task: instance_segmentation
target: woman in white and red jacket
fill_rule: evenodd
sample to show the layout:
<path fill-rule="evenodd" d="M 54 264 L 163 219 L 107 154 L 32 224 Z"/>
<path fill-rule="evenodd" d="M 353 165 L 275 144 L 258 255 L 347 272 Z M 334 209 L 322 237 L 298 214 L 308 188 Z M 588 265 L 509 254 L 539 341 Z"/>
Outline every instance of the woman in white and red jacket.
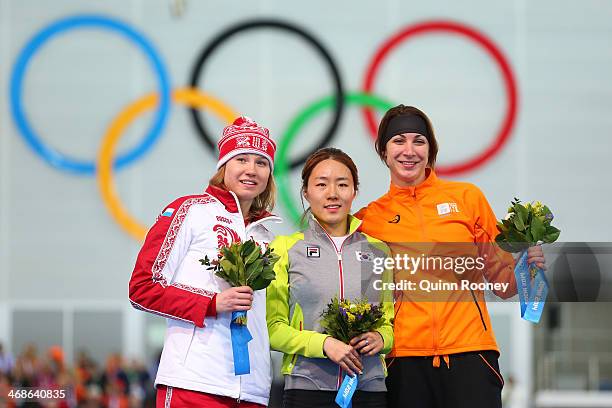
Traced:
<path fill-rule="evenodd" d="M 192 406 L 231 407 L 239 401 L 244 408 L 264 406 L 268 403 L 271 380 L 269 343 L 266 321 L 266 299 L 265 290 L 253 292 L 249 287 L 231 288 L 228 283 L 200 264 L 199 260 L 205 257 L 216 259 L 221 246 L 252 238 L 264 248 L 274 237 L 263 224 L 267 221 L 281 221 L 269 213 L 274 204 L 275 188 L 272 172 L 276 145 L 269 135 L 269 130 L 242 116 L 224 130 L 222 139 L 218 143 L 220 154 L 216 172 L 204 194 L 180 197 L 165 208 L 149 232 L 138 256 L 129 287 L 129 298 L 135 308 L 167 317 L 167 328 L 163 350 L 155 384 L 158 389 L 157 406 L 172 407 Z M 249 310 L 247 327 L 254 338 L 248 344 L 250 359 L 250 374 L 235 376 L 230 330 L 231 312 Z"/>

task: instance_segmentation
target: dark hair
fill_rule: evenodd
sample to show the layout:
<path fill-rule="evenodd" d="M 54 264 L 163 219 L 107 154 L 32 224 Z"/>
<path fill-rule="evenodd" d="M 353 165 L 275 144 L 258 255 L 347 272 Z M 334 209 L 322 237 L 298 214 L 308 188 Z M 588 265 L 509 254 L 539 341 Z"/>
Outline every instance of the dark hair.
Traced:
<path fill-rule="evenodd" d="M 428 141 L 429 145 L 428 166 L 433 169 L 435 165 L 436 158 L 438 151 L 438 145 L 432 124 L 426 114 L 416 107 L 401 104 L 390 109 L 386 112 L 379 125 L 377 137 L 375 144 L 376 151 L 382 161 L 385 162 L 386 150 L 386 145 L 389 139 L 385 136 L 387 127 L 391 119 L 397 116 L 404 115 L 416 115 L 422 118 L 425 122 L 429 134 L 425 135 Z"/>
<path fill-rule="evenodd" d="M 357 193 L 359 186 L 358 170 L 350 156 L 340 149 L 330 147 L 326 147 L 318 150 L 309 156 L 306 161 L 302 170 L 301 179 L 302 177 L 302 184 L 300 196 L 303 208 L 305 208 L 303 198 L 303 194 L 306 190 L 308 186 L 308 180 L 314 169 L 319 163 L 325 160 L 333 160 L 343 164 L 349 169 L 353 179 L 353 187 Z M 305 224 L 305 218 L 310 208 L 304 210 L 300 223 L 303 227 Z"/>
<path fill-rule="evenodd" d="M 318 150 L 309 156 L 306 161 L 302 170 L 301 179 L 302 177 L 302 193 L 308 188 L 308 180 L 315 167 L 321 162 L 330 159 L 342 163 L 348 168 L 352 175 L 355 191 L 358 191 L 359 183 L 357 167 L 349 155 L 339 149 L 330 147 L 326 147 Z"/>

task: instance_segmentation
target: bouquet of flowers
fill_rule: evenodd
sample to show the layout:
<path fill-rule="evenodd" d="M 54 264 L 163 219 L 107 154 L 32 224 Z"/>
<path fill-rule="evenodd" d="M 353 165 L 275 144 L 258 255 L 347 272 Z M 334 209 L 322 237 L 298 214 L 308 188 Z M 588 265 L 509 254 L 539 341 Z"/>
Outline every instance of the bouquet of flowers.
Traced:
<path fill-rule="evenodd" d="M 520 252 L 531 246 L 541 243 L 551 243 L 556 241 L 560 234 L 560 230 L 550 224 L 554 218 L 553 214 L 549 208 L 538 201 L 522 205 L 519 199 L 514 198 L 509 208 L 506 218 L 498 222 L 497 227 L 500 232 L 495 239 L 501 248 L 509 252 Z"/>
<path fill-rule="evenodd" d="M 382 305 L 373 305 L 369 303 L 366 298 L 358 299 L 353 302 L 345 299 L 340 300 L 335 296 L 322 313 L 320 324 L 323 330 L 331 336 L 348 344 L 351 339 L 363 333 L 373 331 L 382 326 L 383 322 L 383 316 Z"/>
<path fill-rule="evenodd" d="M 253 239 L 243 242 L 235 242 L 228 246 L 220 247 L 219 256 L 217 260 L 210 260 L 207 256 L 199 261 L 210 270 L 214 271 L 216 275 L 224 279 L 233 287 L 250 286 L 254 291 L 265 289 L 275 278 L 274 265 L 280 258 L 269 247 L 263 252 L 258 244 Z M 250 367 L 247 343 L 253 339 L 247 327 L 247 311 L 234 311 L 230 326 L 231 331 L 235 373 L 237 375 L 250 373 Z"/>
<path fill-rule="evenodd" d="M 366 332 L 374 331 L 384 324 L 383 315 L 382 304 L 377 305 L 373 305 L 368 302 L 367 298 L 359 299 L 353 301 L 334 297 L 321 314 L 320 324 L 325 333 L 348 344 L 352 338 Z M 338 391 L 335 401 L 342 408 L 350 407 L 352 396 L 357 388 L 358 382 L 357 376 L 351 377 L 346 375 Z"/>
<path fill-rule="evenodd" d="M 269 247 L 262 253 L 261 248 L 253 239 L 243 242 L 235 242 L 228 246 L 221 247 L 218 259 L 210 261 L 207 255 L 204 259 L 200 259 L 201 264 L 209 267 L 206 269 L 215 271 L 216 275 L 222 278 L 234 287 L 243 286 L 250 286 L 254 291 L 264 289 L 275 279 L 274 264 L 278 261 L 279 257 Z"/>
<path fill-rule="evenodd" d="M 551 225 L 554 215 L 548 207 L 537 201 L 523 205 L 518 198 L 514 198 L 505 219 L 499 221 L 497 225 L 499 232 L 495 239 L 497 243 L 503 250 L 513 253 L 520 252 L 521 254 L 515 268 L 515 273 L 521 306 L 521 316 L 525 319 L 536 323 L 539 322 L 547 294 L 548 288 L 548 283 L 544 274 L 536 265 L 527 265 L 527 248 L 542 243 L 551 243 L 557 241 L 561 231 Z"/>

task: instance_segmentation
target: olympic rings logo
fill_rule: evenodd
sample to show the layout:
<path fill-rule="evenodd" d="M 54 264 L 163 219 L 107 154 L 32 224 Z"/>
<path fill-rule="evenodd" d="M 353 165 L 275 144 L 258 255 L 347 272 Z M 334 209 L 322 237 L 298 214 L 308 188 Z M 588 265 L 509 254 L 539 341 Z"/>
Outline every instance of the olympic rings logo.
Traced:
<path fill-rule="evenodd" d="M 74 174 L 96 176 L 101 196 L 110 214 L 125 231 L 137 240 L 143 240 L 146 233 L 146 227 L 133 218 L 122 205 L 114 187 L 113 172 L 130 164 L 150 150 L 162 134 L 168 115 L 171 101 L 189 107 L 195 130 L 208 150 L 216 155 L 216 141 L 206 129 L 197 109 L 207 109 L 221 120 L 228 123 L 238 116 L 236 111 L 211 95 L 199 91 L 198 87 L 206 62 L 224 42 L 244 32 L 260 29 L 275 30 L 294 35 L 312 47 L 323 60 L 332 79 L 334 94 L 314 102 L 302 110 L 291 121 L 279 139 L 275 168 L 275 174 L 279 187 L 279 198 L 286 208 L 291 219 L 298 221 L 301 212 L 294 201 L 288 175 L 291 170 L 301 166 L 312 152 L 307 152 L 294 160 L 289 161 L 289 148 L 303 126 L 324 110 L 333 110 L 333 116 L 313 150 L 328 145 L 336 133 L 346 106 L 361 106 L 367 129 L 374 138 L 376 134 L 376 122 L 371 108 L 384 112 L 395 104 L 372 94 L 375 77 L 384 59 L 401 43 L 415 37 L 438 32 L 464 37 L 482 48 L 495 62 L 502 75 L 506 97 L 506 111 L 493 143 L 465 162 L 436 167 L 440 175 L 452 175 L 474 170 L 491 160 L 509 140 L 518 109 L 517 84 L 510 65 L 501 50 L 484 34 L 461 23 L 450 21 L 429 21 L 407 26 L 385 41 L 375 54 L 367 69 L 360 92 L 345 92 L 339 70 L 331 54 L 319 40 L 308 31 L 289 22 L 273 19 L 253 19 L 230 26 L 212 39 L 199 55 L 190 76 L 189 87 L 171 89 L 166 68 L 151 42 L 141 33 L 120 20 L 101 15 L 77 15 L 61 19 L 43 28 L 30 39 L 19 54 L 12 71 L 10 89 L 11 113 L 18 131 L 32 151 L 56 169 Z M 85 28 L 103 29 L 120 35 L 135 44 L 146 57 L 157 77 L 157 92 L 143 97 L 123 109 L 110 124 L 104 137 L 95 163 L 70 157 L 45 144 L 30 124 L 24 111 L 22 98 L 24 78 L 31 60 L 37 51 L 53 37 L 68 31 Z M 116 145 L 127 126 L 142 113 L 155 108 L 155 116 L 152 124 L 139 144 L 113 161 Z"/>

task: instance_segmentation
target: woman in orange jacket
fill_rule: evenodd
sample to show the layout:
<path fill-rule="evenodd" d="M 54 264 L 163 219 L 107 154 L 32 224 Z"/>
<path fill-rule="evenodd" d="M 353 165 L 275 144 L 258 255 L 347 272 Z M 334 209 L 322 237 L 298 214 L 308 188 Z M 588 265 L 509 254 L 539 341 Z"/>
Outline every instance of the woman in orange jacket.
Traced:
<path fill-rule="evenodd" d="M 505 298 L 517 294 L 513 271 L 514 259 L 493 245 L 497 233 L 495 216 L 482 192 L 472 184 L 438 179 L 434 169 L 438 146 L 431 123 L 425 113 L 416 108 L 400 105 L 389 110 L 380 123 L 376 145 L 377 154 L 390 170 L 391 184 L 388 192 L 355 214 L 363 220 L 362 231 L 389 244 L 394 254 L 396 294 L 393 350 L 389 353 L 387 382 L 389 407 L 442 408 L 453 407 L 490 408 L 501 407 L 501 392 L 503 381 L 498 364 L 499 350 L 492 329 L 484 297 L 483 284 L 489 284 L 498 296 Z M 528 261 L 544 268 L 544 257 L 540 246 L 528 250 Z"/>

